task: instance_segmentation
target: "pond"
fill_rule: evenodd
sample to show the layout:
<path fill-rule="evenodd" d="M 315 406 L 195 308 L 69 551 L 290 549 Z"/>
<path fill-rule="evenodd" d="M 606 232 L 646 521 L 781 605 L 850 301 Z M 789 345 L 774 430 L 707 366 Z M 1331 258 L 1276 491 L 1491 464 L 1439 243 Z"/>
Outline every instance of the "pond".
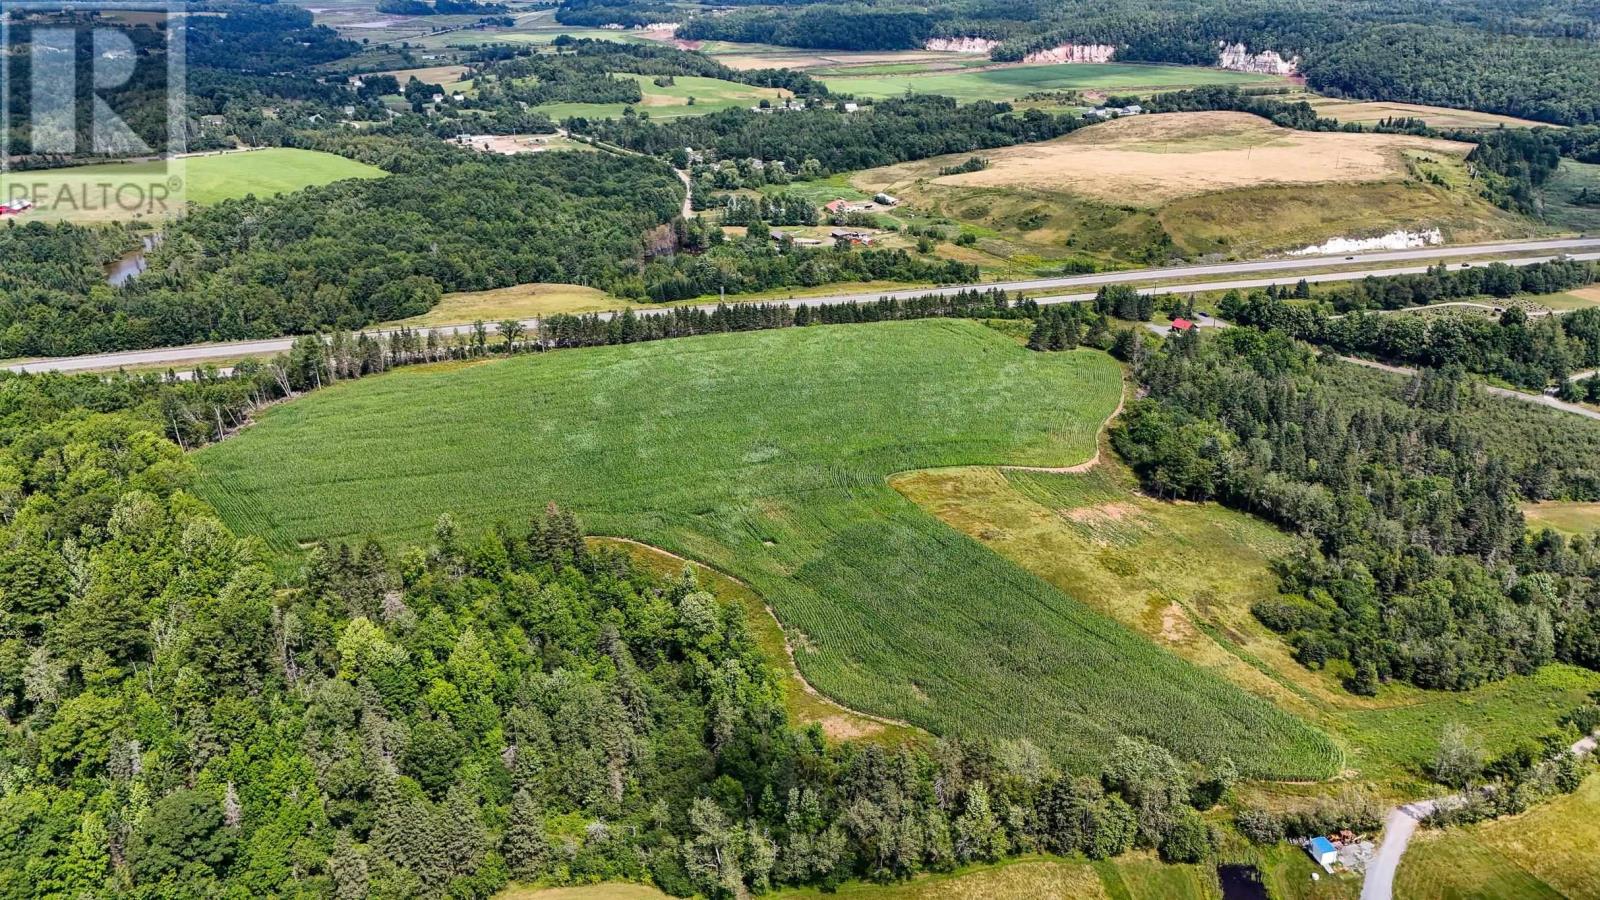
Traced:
<path fill-rule="evenodd" d="M 1268 893 L 1261 877 L 1260 871 L 1255 866 L 1243 865 L 1222 865 L 1217 868 L 1222 891 L 1223 900 L 1268 900 Z"/>
<path fill-rule="evenodd" d="M 146 269 L 146 253 L 160 243 L 160 234 L 145 235 L 141 241 L 142 246 L 126 253 L 103 266 L 108 284 L 114 287 L 121 287 Z"/>

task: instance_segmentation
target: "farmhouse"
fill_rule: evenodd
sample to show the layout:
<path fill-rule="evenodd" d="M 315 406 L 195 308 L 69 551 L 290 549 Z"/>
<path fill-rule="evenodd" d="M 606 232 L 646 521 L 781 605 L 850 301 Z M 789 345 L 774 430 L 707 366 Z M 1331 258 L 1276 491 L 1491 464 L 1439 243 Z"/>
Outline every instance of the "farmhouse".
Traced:
<path fill-rule="evenodd" d="M 1321 836 L 1312 839 L 1306 846 L 1307 851 L 1317 863 L 1330 872 L 1338 860 L 1338 853 L 1332 842 Z"/>
<path fill-rule="evenodd" d="M 19 215 L 34 207 L 34 203 L 26 199 L 17 199 L 0 204 L 0 216 L 12 216 Z"/>
<path fill-rule="evenodd" d="M 850 210 L 848 202 L 843 199 L 836 199 L 826 204 L 823 208 L 831 215 L 839 215 Z"/>

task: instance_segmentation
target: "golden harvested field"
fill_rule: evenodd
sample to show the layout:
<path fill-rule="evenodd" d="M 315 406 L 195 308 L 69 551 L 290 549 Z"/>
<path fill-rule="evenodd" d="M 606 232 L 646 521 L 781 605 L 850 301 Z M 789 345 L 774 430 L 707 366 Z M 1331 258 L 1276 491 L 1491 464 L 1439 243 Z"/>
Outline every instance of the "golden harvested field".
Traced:
<path fill-rule="evenodd" d="M 1552 127 L 1545 123 L 1477 111 L 1386 101 L 1356 101 L 1319 97 L 1310 97 L 1306 100 L 1314 107 L 1318 115 L 1336 119 L 1341 122 L 1374 123 L 1386 118 L 1419 118 L 1435 128 L 1488 129 L 1504 125 L 1508 127 Z"/>
<path fill-rule="evenodd" d="M 1054 141 L 1017 146 L 988 153 L 992 166 L 982 171 L 934 178 L 934 184 L 968 187 L 1022 188 L 1070 192 L 1107 202 L 1150 206 L 1209 191 L 1286 184 L 1353 183 L 1403 179 L 1408 173 L 1407 150 L 1461 159 L 1472 147 L 1462 143 L 1397 135 L 1299 132 L 1281 128 L 1253 115 L 1228 111 L 1140 116 L 1099 124 Z M 924 177 L 951 163 L 950 157 L 897 167 L 912 177 Z"/>
<path fill-rule="evenodd" d="M 1551 501 L 1524 505 L 1522 510 L 1529 528 L 1541 529 L 1547 527 L 1568 534 L 1591 534 L 1600 530 L 1600 503 Z"/>
<path fill-rule="evenodd" d="M 617 310 L 638 305 L 593 288 L 577 285 L 536 283 L 483 291 L 455 293 L 444 296 L 438 305 L 424 314 L 391 324 L 419 327 L 469 323 L 480 320 L 493 322 L 509 318 L 524 319 L 560 313 L 574 314 Z"/>
<path fill-rule="evenodd" d="M 460 83 L 468 70 L 466 66 L 458 65 L 445 65 L 432 67 L 397 70 L 384 73 L 395 76 L 403 88 L 413 76 L 426 84 L 434 84 L 448 88 Z"/>

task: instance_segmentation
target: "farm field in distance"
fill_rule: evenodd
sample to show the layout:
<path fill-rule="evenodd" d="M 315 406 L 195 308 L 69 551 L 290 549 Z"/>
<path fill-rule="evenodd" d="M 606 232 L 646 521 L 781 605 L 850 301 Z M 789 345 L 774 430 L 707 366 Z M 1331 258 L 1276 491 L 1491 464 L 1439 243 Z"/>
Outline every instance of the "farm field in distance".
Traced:
<path fill-rule="evenodd" d="M 655 85 L 653 76 L 624 74 L 639 82 L 643 98 L 641 102 L 632 106 L 657 118 L 669 118 L 688 115 L 702 115 L 730 108 L 747 108 L 755 106 L 761 101 L 777 102 L 791 94 L 779 89 L 758 87 L 714 78 L 679 75 L 674 77 L 674 84 L 669 86 Z M 571 117 L 602 118 L 618 118 L 629 104 L 615 103 L 555 103 L 535 107 L 557 121 Z"/>
<path fill-rule="evenodd" d="M 1294 132 L 1244 113 L 1209 112 L 1137 116 L 1094 125 L 1053 141 L 889 166 L 850 175 L 849 184 L 864 193 L 890 192 L 923 213 L 956 221 L 978 233 L 977 248 L 1000 257 L 1031 256 L 1046 260 L 1087 259 L 1102 263 L 1162 263 L 1175 256 L 1248 258 L 1315 245 L 1331 238 L 1440 228 L 1449 241 L 1488 240 L 1534 233 L 1537 226 L 1490 205 L 1478 195 L 1463 161 L 1469 145 L 1397 135 Z M 977 155 L 989 161 L 986 169 L 954 175 L 938 174 Z"/>
<path fill-rule="evenodd" d="M 1308 95 L 1304 98 L 1320 116 L 1336 119 L 1342 123 L 1375 124 L 1385 119 L 1408 118 L 1422 119 L 1431 127 L 1442 129 L 1491 129 L 1501 127 L 1546 127 L 1543 123 L 1480 111 L 1389 101 L 1360 101 Z"/>
<path fill-rule="evenodd" d="M 294 148 L 269 148 L 258 150 L 193 156 L 183 160 L 187 202 L 207 205 L 251 195 L 265 197 L 350 178 L 378 178 L 388 174 L 379 168 L 333 154 Z M 14 172 L 0 175 L 0 195 L 10 196 L 14 185 L 26 185 L 30 191 L 38 190 L 45 199 L 24 218 L 46 221 L 70 221 L 81 223 L 128 220 L 142 218 L 130 210 L 82 207 L 78 205 L 55 206 L 47 199 L 80 190 L 83 185 L 114 181 L 135 184 L 166 182 L 160 163 L 116 163 L 81 167 Z"/>
<path fill-rule="evenodd" d="M 1106 63 L 1001 66 L 956 72 L 935 72 L 924 74 L 891 74 L 823 77 L 830 91 L 874 98 L 892 98 L 911 92 L 951 96 L 963 102 L 1012 100 L 1033 92 L 1073 90 L 1111 92 L 1138 92 L 1146 90 L 1167 90 L 1210 85 L 1286 84 L 1286 80 L 1273 76 L 1229 71 L 1215 68 Z"/>
<path fill-rule="evenodd" d="M 593 533 L 629 537 L 714 566 L 750 584 L 776 611 L 794 644 L 799 667 L 818 689 L 854 709 L 903 720 L 938 733 L 1028 736 L 1078 770 L 1093 767 L 1117 731 L 1145 734 L 1191 759 L 1231 754 L 1246 775 L 1321 779 L 1341 765 L 1328 738 L 1288 714 L 1150 644 L 932 518 L 889 488 L 886 476 L 915 468 L 994 463 L 1057 465 L 1087 459 L 1122 390 L 1119 367 L 1099 352 L 1034 355 L 997 331 L 969 321 L 935 320 L 732 334 L 559 353 L 438 369 L 422 367 L 340 385 L 265 412 L 251 429 L 195 455 L 203 474 L 198 489 L 239 533 L 260 535 L 284 561 L 313 540 L 376 537 L 392 546 L 425 535 L 440 512 L 451 511 L 468 531 L 519 519 L 553 499 L 577 510 Z"/>

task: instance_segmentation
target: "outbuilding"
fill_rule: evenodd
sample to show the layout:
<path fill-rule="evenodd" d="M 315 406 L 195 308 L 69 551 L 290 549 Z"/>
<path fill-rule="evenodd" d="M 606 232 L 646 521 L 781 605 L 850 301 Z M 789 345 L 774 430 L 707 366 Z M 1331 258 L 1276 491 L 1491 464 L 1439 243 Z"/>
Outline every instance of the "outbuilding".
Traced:
<path fill-rule="evenodd" d="M 1308 852 L 1314 860 L 1326 870 L 1331 872 L 1333 867 L 1338 861 L 1338 853 L 1332 842 L 1326 838 L 1318 836 L 1310 840 L 1306 846 Z"/>
<path fill-rule="evenodd" d="M 1171 326 L 1171 330 L 1175 332 L 1187 332 L 1195 327 L 1195 323 L 1182 316 L 1173 320 Z"/>

